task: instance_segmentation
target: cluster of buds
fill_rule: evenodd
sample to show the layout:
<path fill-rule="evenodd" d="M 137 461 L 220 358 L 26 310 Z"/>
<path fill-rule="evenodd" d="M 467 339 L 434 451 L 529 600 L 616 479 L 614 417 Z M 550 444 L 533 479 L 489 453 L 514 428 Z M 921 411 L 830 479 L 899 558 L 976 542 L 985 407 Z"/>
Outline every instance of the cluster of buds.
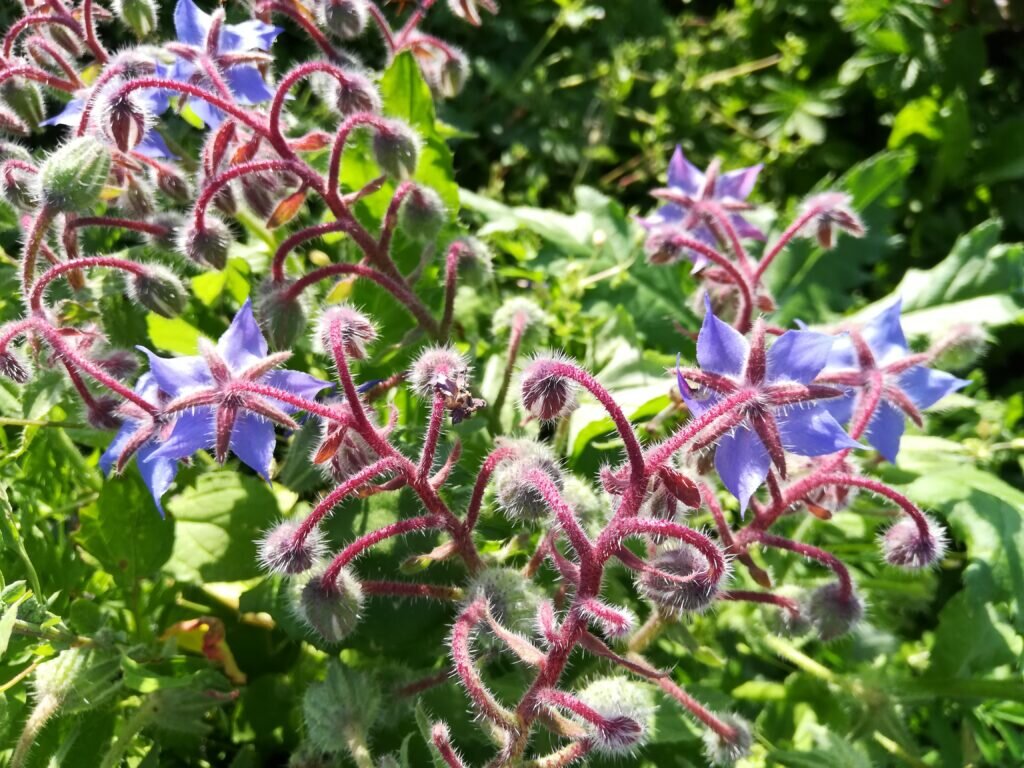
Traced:
<path fill-rule="evenodd" d="M 465 511 L 452 510 L 444 487 L 461 452 L 456 439 L 440 463 L 446 428 L 489 408 L 475 395 L 469 358 L 449 340 L 458 279 L 468 269 L 490 264 L 486 249 L 473 238 L 439 242 L 450 216 L 437 192 L 416 182 L 421 141 L 410 126 L 385 116 L 373 79 L 340 45 L 376 26 L 391 58 L 409 50 L 437 94 L 453 95 L 469 71 L 465 55 L 419 28 L 434 1 L 421 0 L 397 30 L 372 0 L 259 0 L 254 18 L 239 25 L 180 0 L 174 14 L 178 40 L 111 55 L 96 36 L 97 6 L 48 0 L 6 31 L 0 67 L 0 127 L 22 134 L 48 123 L 69 126 L 72 136 L 41 163 L 15 144 L 0 144 L 0 189 L 21 214 L 23 318 L 0 327 L 0 373 L 21 384 L 32 367 L 14 343 L 27 336 L 34 364 L 64 368 L 94 426 L 118 430 L 100 463 L 106 471 L 122 472 L 134 458 L 159 510 L 181 464 L 202 449 L 224 464 L 232 455 L 265 479 L 272 477 L 278 429 L 298 431 L 300 414 L 320 428 L 312 459 L 332 485 L 304 520 L 283 520 L 259 541 L 260 563 L 289 585 L 295 610 L 317 644 L 337 649 L 359 625 L 372 597 L 417 598 L 447 602 L 453 616 L 447 651 L 454 676 L 494 743 L 496 765 L 522 764 L 540 728 L 565 742 L 532 764 L 563 767 L 596 755 L 618 756 L 642 747 L 650 729 L 655 689 L 661 689 L 707 730 L 707 756 L 714 764 L 730 765 L 751 749 L 752 726 L 735 714 L 711 712 L 642 654 L 661 627 L 726 601 L 748 601 L 776 609 L 787 632 L 814 632 L 825 642 L 851 632 L 866 610 L 847 566 L 826 550 L 770 532 L 781 516 L 805 511 L 826 518 L 849 503 L 859 488 L 891 501 L 903 515 L 880 539 L 886 563 L 905 568 L 930 567 L 942 557 L 947 539 L 940 525 L 894 490 L 857 470 L 853 453 L 866 441 L 893 462 L 907 417 L 920 426 L 923 410 L 966 383 L 929 366 L 956 341 L 914 354 L 903 335 L 897 304 L 867 323 L 830 333 L 776 328 L 759 315 L 774 307 L 762 275 L 793 238 L 806 235 L 831 248 L 838 229 L 858 237 L 865 229 L 845 196 L 830 192 L 808 200 L 793 223 L 756 260 L 744 243 L 765 236 L 744 218 L 759 168 L 700 172 L 677 150 L 658 212 L 644 220 L 647 254 L 655 264 L 689 260 L 707 287 L 695 365 L 679 365 L 667 381 L 690 416 L 660 442 L 646 445 L 611 393 L 582 367 L 560 353 L 537 353 L 521 368 L 518 407 L 528 422 L 564 422 L 587 396 L 605 409 L 626 456 L 621 465 L 603 469 L 598 491 L 566 472 L 549 444 L 526 437 L 498 439 L 480 467 Z M 133 382 L 134 355 L 106 347 L 99 329 L 74 327 L 47 299 L 49 285 L 62 278 L 76 291 L 93 268 L 120 272 L 132 300 L 165 317 L 184 311 L 189 293 L 168 267 L 113 255 L 80 255 L 79 229 L 112 228 L 161 249 L 173 242 L 192 269 L 222 269 L 232 255 L 234 217 L 256 216 L 269 230 L 288 225 L 312 199 L 330 215 L 286 235 L 272 257 L 269 274 L 217 342 L 203 342 L 196 357 L 163 358 L 147 350 L 148 369 Z M 312 309 L 303 298 L 308 288 L 338 277 L 370 281 L 388 293 L 431 341 L 406 371 L 381 382 L 359 382 L 356 367 L 372 355 L 378 331 L 370 317 L 347 303 Z M 418 568 L 443 560 L 460 559 L 465 578 L 451 585 L 365 578 L 356 566 L 360 556 L 387 539 L 425 534 L 444 540 L 415 560 Z M 404 490 L 416 495 L 423 514 L 395 520 L 331 552 L 323 523 L 346 499 Z M 508 342 L 503 382 L 491 412 L 491 433 L 499 432 L 501 411 L 524 348 L 537 347 L 547 315 L 529 299 L 515 298 L 494 315 L 493 331 Z M 816 561 L 832 576 L 799 600 L 785 594 L 753 559 L 758 547 L 778 549 Z M 528 563 L 516 569 L 479 547 L 477 528 L 491 491 L 496 508 L 536 544 Z M 359 734 L 339 733 L 333 724 L 354 719 L 320 704 L 350 684 L 334 677 L 307 697 L 308 737 L 318 750 L 369 749 Z M 410 457 L 395 439 L 397 412 L 381 413 L 374 400 L 405 381 L 430 407 L 418 456 Z M 444 304 L 435 313 L 415 289 L 420 270 L 404 272 L 391 251 L 398 230 L 429 254 L 443 251 Z M 267 82 L 274 14 L 290 17 L 324 55 Z M 289 93 L 307 79 L 339 118 L 334 129 L 287 135 Z M 172 106 L 207 131 L 190 179 L 160 133 L 160 115 Z M 336 232 L 346 234 L 361 256 L 294 273 L 288 257 L 302 245 Z M 483 648 L 489 659 L 505 654 L 529 668 L 532 678 L 516 701 L 502 701 L 488 686 Z M 342 159 L 356 131 L 364 132 L 380 176 L 356 191 L 340 188 Z M 283 367 L 313 314 L 314 342 L 334 367 L 336 383 Z M 646 620 L 603 596 L 608 574 L 625 570 L 646 604 Z M 616 667 L 616 674 L 568 689 L 566 667 L 575 650 Z M 149 0 L 119 0 L 114 11 L 140 38 L 153 32 L 157 12 Z M 435 721 L 429 734 L 439 760 L 454 768 L 465 765 L 445 724 Z M 353 210 L 362 197 L 392 189 L 380 226 L 371 229 Z M 489 0 L 449 0 L 451 11 L 475 26 L 498 8 Z M 40 86 L 71 97 L 62 113 L 43 121 Z M 761 591 L 730 588 L 734 562 L 742 566 Z M 736 497 L 738 514 L 730 522 L 716 489 Z M 536 577 L 544 567 L 554 571 L 558 587 L 549 594 Z M 705 511 L 714 522 L 714 535 L 689 524 Z M 309 156 L 327 150 L 326 173 Z M 97 65 L 94 79 L 83 78 L 85 62 Z"/>

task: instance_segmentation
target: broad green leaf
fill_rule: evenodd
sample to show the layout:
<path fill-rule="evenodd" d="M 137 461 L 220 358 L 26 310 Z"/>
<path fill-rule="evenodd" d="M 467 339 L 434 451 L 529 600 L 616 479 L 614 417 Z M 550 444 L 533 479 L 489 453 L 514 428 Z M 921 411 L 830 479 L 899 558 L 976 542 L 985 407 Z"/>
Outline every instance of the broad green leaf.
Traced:
<path fill-rule="evenodd" d="M 278 499 L 266 483 L 254 477 L 228 470 L 200 475 L 194 488 L 187 488 L 167 502 L 169 517 L 175 521 L 176 537 L 167 570 L 180 580 L 196 583 L 216 581 L 239 581 L 259 576 L 255 540 L 281 515 Z"/>
<path fill-rule="evenodd" d="M 83 509 L 80 514 L 80 529 L 76 535 L 79 544 L 102 564 L 103 568 L 126 586 L 132 586 L 138 579 L 152 576 L 166 562 L 171 553 L 175 527 L 172 519 L 161 519 L 148 492 L 135 472 L 105 483 L 96 502 Z"/>
<path fill-rule="evenodd" d="M 157 349 L 182 355 L 190 355 L 195 354 L 202 333 L 182 317 L 166 318 L 150 312 L 146 317 L 146 322 L 149 336 L 153 344 Z"/>
<path fill-rule="evenodd" d="M 933 648 L 930 656 L 929 675 L 941 678 L 952 678 L 982 674 L 1005 664 L 1012 664 L 1020 655 L 1024 641 L 1000 616 L 996 607 L 979 599 L 974 590 L 969 588 L 961 591 L 946 603 L 940 615 Z M 970 627 L 970 632 L 965 632 L 964 627 Z"/>

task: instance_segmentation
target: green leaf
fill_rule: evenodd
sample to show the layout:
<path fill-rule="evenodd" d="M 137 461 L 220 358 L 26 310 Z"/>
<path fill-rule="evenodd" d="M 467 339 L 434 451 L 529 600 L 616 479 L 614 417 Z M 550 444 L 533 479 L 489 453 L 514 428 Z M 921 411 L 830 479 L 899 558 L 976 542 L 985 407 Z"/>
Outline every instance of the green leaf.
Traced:
<path fill-rule="evenodd" d="M 855 321 L 870 318 L 899 298 L 904 302 L 902 322 L 907 334 L 937 336 L 954 325 L 968 321 L 992 327 L 1014 322 L 1024 311 L 1024 244 L 999 245 L 1002 224 L 997 220 L 988 220 L 958 238 L 947 258 L 929 270 L 910 269 L 892 294 L 866 307 L 855 316 Z"/>
<path fill-rule="evenodd" d="M 179 354 L 188 355 L 195 354 L 202 333 L 182 317 L 166 318 L 150 312 L 146 317 L 146 322 L 149 336 L 154 346 L 158 349 Z"/>
<path fill-rule="evenodd" d="M 433 745 L 431 734 L 431 724 L 430 719 L 421 700 L 418 699 L 415 706 L 415 717 L 417 725 L 421 735 L 426 743 L 434 768 L 447 768 L 447 764 L 444 760 L 437 752 Z"/>
<path fill-rule="evenodd" d="M 80 514 L 81 527 L 76 535 L 79 545 L 96 558 L 107 572 L 113 574 L 124 586 L 131 586 L 140 578 L 151 576 L 169 559 L 174 539 L 174 522 L 169 519 L 162 519 L 156 510 L 149 494 L 136 473 L 130 473 L 104 484 L 96 502 L 83 509 Z"/>
<path fill-rule="evenodd" d="M 257 577 L 260 572 L 257 562 L 255 539 L 281 515 L 278 499 L 266 483 L 257 478 L 243 475 L 235 471 L 223 471 L 200 475 L 194 488 L 185 489 L 167 503 L 169 516 L 175 520 L 176 536 L 167 570 L 180 580 L 196 583 L 216 581 L 239 581 Z"/>
<path fill-rule="evenodd" d="M 0 618 L 0 661 L 6 653 L 17 617 L 19 602 L 7 607 Z"/>

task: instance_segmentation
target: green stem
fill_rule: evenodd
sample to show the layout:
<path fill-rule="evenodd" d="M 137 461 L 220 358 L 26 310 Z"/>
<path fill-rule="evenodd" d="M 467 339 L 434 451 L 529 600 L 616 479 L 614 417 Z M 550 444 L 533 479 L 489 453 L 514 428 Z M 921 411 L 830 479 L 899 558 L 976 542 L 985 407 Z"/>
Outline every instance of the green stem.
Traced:
<path fill-rule="evenodd" d="M 88 428 L 85 424 L 75 422 L 61 421 L 54 421 L 4 417 L 0 417 L 0 426 L 31 427 L 50 427 L 59 428 L 82 429 Z"/>
<path fill-rule="evenodd" d="M 100 768 L 119 768 L 128 749 L 136 736 L 148 725 L 155 715 L 156 711 L 151 703 L 151 698 L 147 698 L 121 726 L 116 739 L 111 745 L 100 764 Z"/>
<path fill-rule="evenodd" d="M 21 560 L 26 571 L 29 583 L 37 600 L 42 604 L 45 599 L 39 578 L 26 549 L 14 518 L 14 513 L 7 494 L 7 487 L 0 483 L 0 523 L 3 529 L 5 538 L 10 542 Z"/>
<path fill-rule="evenodd" d="M 365 734 L 361 728 L 357 726 L 353 726 L 345 730 L 345 735 L 349 751 L 358 768 L 375 768 L 375 764 L 373 758 L 366 741 Z"/>

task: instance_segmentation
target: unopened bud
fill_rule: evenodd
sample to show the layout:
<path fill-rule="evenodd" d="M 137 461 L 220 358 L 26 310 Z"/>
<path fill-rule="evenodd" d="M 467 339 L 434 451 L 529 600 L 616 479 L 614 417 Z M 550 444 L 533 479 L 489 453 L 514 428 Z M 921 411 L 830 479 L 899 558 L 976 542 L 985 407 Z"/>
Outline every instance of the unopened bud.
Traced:
<path fill-rule="evenodd" d="M 513 632 L 526 633 L 532 628 L 538 607 L 543 596 L 539 587 L 517 569 L 500 567 L 486 569 L 477 574 L 467 587 L 466 604 L 471 603 L 481 596 L 487 600 L 492 614 L 499 624 Z"/>
<path fill-rule="evenodd" d="M 296 575 L 306 572 L 315 565 L 326 552 L 326 546 L 320 528 L 314 528 L 306 535 L 300 538 L 298 534 L 302 523 L 290 521 L 284 521 L 268 531 L 257 543 L 257 551 L 260 564 L 266 571 L 281 575 Z"/>
<path fill-rule="evenodd" d="M 349 40 L 360 36 L 366 27 L 368 19 L 368 10 L 366 0 L 324 0 L 321 7 L 323 24 L 334 34 L 344 40 Z"/>
<path fill-rule="evenodd" d="M 314 576 L 302 587 L 296 607 L 297 613 L 307 626 L 328 644 L 337 644 L 344 640 L 355 628 L 358 624 L 363 601 L 362 587 L 355 575 L 347 568 L 342 568 L 332 584 L 324 584 L 322 576 Z"/>
<path fill-rule="evenodd" d="M 15 113 L 11 110 L 0 106 L 0 132 L 16 136 L 28 136 L 31 132 L 30 126 Z"/>
<path fill-rule="evenodd" d="M 148 109 L 136 91 L 124 94 L 116 92 L 102 104 L 102 115 L 100 122 L 105 135 L 122 151 L 126 152 L 136 147 L 142 139 L 152 119 Z"/>
<path fill-rule="evenodd" d="M 675 547 L 664 551 L 652 558 L 647 569 L 640 571 L 636 578 L 638 590 L 646 597 L 663 609 L 673 614 L 702 611 L 708 608 L 718 595 L 721 584 L 725 578 L 725 574 L 715 574 L 706 556 L 691 544 L 682 543 Z"/>
<path fill-rule="evenodd" d="M 432 188 L 416 186 L 404 197 L 399 210 L 399 220 L 401 228 L 411 239 L 421 242 L 432 241 L 438 234 L 446 219 L 446 211 L 444 203 L 438 194 Z"/>
<path fill-rule="evenodd" d="M 6 350 L 5 352 L 0 353 L 0 375 L 1 375 L 19 384 L 23 384 L 27 382 L 29 378 L 29 372 L 16 356 Z"/>
<path fill-rule="evenodd" d="M 115 15 L 140 39 L 147 37 L 154 28 L 157 20 L 158 6 L 155 0 L 113 0 L 112 7 Z"/>
<path fill-rule="evenodd" d="M 128 176 L 123 190 L 116 200 L 117 207 L 129 214 L 131 218 L 145 220 L 152 216 L 155 208 L 155 203 L 150 185 L 138 176 Z"/>
<path fill-rule="evenodd" d="M 951 327 L 945 335 L 935 342 L 929 351 L 932 356 L 932 364 L 937 368 L 943 370 L 965 370 L 976 364 L 991 340 L 981 325 L 974 323 L 962 323 Z"/>
<path fill-rule="evenodd" d="M 377 89 L 368 77 L 354 70 L 346 70 L 344 83 L 332 78 L 332 94 L 334 106 L 343 118 L 359 113 L 378 114 L 381 110 L 381 99 Z"/>
<path fill-rule="evenodd" d="M 282 281 L 264 280 L 257 289 L 256 302 L 261 325 L 273 348 L 279 350 L 289 350 L 307 328 L 307 311 L 300 297 L 290 295 L 289 290 L 293 283 L 287 280 Z"/>
<path fill-rule="evenodd" d="M 840 229 L 855 237 L 863 237 L 866 232 L 863 222 L 852 209 L 852 201 L 849 195 L 843 193 L 830 192 L 817 195 L 807 200 L 802 207 L 803 212 L 815 211 L 813 215 L 801 231 L 803 235 L 816 238 L 821 247 L 827 249 L 834 247 L 836 230 Z"/>
<path fill-rule="evenodd" d="M 493 274 L 493 254 L 487 245 L 476 237 L 465 236 L 459 238 L 454 242 L 462 245 L 459 263 L 459 275 L 465 282 L 478 285 L 488 282 Z"/>
<path fill-rule="evenodd" d="M 170 169 L 161 169 L 156 172 L 156 181 L 157 187 L 161 192 L 169 197 L 174 203 L 184 204 L 190 202 L 192 194 L 190 186 L 184 176 Z"/>
<path fill-rule="evenodd" d="M 175 250 L 181 230 L 184 224 L 184 219 L 180 214 L 169 211 L 156 212 L 148 221 L 160 228 L 159 232 L 147 234 L 147 239 L 153 247 L 163 250 Z"/>
<path fill-rule="evenodd" d="M 575 381 L 561 374 L 557 368 L 565 365 L 565 361 L 555 357 L 546 356 L 536 358 L 525 368 L 521 381 L 521 401 L 524 409 L 533 417 L 543 421 L 551 421 L 559 419 L 569 414 L 576 408 L 579 386 Z"/>
<path fill-rule="evenodd" d="M 821 640 L 827 642 L 846 634 L 862 619 L 864 611 L 863 603 L 852 587 L 846 592 L 838 581 L 817 588 L 808 596 L 804 611 L 816 629 Z"/>
<path fill-rule="evenodd" d="M 86 409 L 86 421 L 93 429 L 102 430 L 110 430 L 117 429 L 121 424 L 121 419 L 118 413 L 121 403 L 115 396 L 103 395 L 94 398 L 92 402 L 88 403 Z"/>
<path fill-rule="evenodd" d="M 669 227 L 659 226 L 648 235 L 644 243 L 643 249 L 649 263 L 658 265 L 679 263 L 687 256 L 687 250 L 678 245 L 673 233 Z"/>
<path fill-rule="evenodd" d="M 125 380 L 131 377 L 138 369 L 138 361 L 136 357 L 131 351 L 124 349 L 111 349 L 103 354 L 92 357 L 93 361 L 109 374 L 119 380 Z"/>
<path fill-rule="evenodd" d="M 393 178 L 403 180 L 410 178 L 415 172 L 418 160 L 420 145 L 420 139 L 407 124 L 393 120 L 387 120 L 376 126 L 372 144 L 375 161 L 382 171 Z"/>
<path fill-rule="evenodd" d="M 704 735 L 705 754 L 712 765 L 726 767 L 732 766 L 738 761 L 749 754 L 753 741 L 753 732 L 751 726 L 745 719 L 733 714 L 722 714 L 715 717 L 729 730 L 724 733 L 709 728 Z"/>
<path fill-rule="evenodd" d="M 453 14 L 475 26 L 480 26 L 482 22 L 480 14 L 481 8 L 492 14 L 498 14 L 498 6 L 495 0 L 448 0 L 448 4 Z"/>
<path fill-rule="evenodd" d="M 36 204 L 36 192 L 33 178 L 23 170 L 9 166 L 5 168 L 0 176 L 0 191 L 7 202 L 17 210 L 31 210 Z"/>
<path fill-rule="evenodd" d="M 606 755 L 619 757 L 631 754 L 636 748 L 644 744 L 648 738 L 656 708 L 653 693 L 649 687 L 624 677 L 616 676 L 594 680 L 578 694 L 579 700 L 603 717 L 602 724 L 585 723 L 585 727 L 592 732 L 592 737 L 597 751 Z"/>
<path fill-rule="evenodd" d="M 459 94 L 464 87 L 469 75 L 469 63 L 465 54 L 452 48 L 440 67 L 438 78 L 438 84 L 442 95 L 446 98 L 453 98 Z"/>
<path fill-rule="evenodd" d="M 45 160 L 38 177 L 38 195 L 40 203 L 49 210 L 62 213 L 79 213 L 91 210 L 100 198 L 107 181 L 111 167 L 111 154 L 107 147 L 94 137 L 86 135 L 74 138 L 59 148 Z"/>
<path fill-rule="evenodd" d="M 413 388 L 421 397 L 429 399 L 437 392 L 454 393 L 468 386 L 469 365 L 466 359 L 452 347 L 432 347 L 423 351 L 410 368 L 409 381 Z"/>
<path fill-rule="evenodd" d="M 219 218 L 208 213 L 199 227 L 193 219 L 180 231 L 179 250 L 187 257 L 197 263 L 207 265 L 215 269 L 222 269 L 226 266 L 229 249 L 233 239 L 229 226 Z"/>
<path fill-rule="evenodd" d="M 508 336 L 516 327 L 523 336 L 539 336 L 548 326 L 549 318 L 546 312 L 533 300 L 522 296 L 517 296 L 505 300 L 501 306 L 494 312 L 491 327 L 495 335 L 502 336 Z"/>
<path fill-rule="evenodd" d="M 23 123 L 28 133 L 37 130 L 46 113 L 41 91 L 36 83 L 18 78 L 12 78 L 0 85 L 0 98 Z"/>
<path fill-rule="evenodd" d="M 498 503 L 503 512 L 514 521 L 533 521 L 545 518 L 550 513 L 550 509 L 544 497 L 529 476 L 532 471 L 537 470 L 547 475 L 558 488 L 562 488 L 562 472 L 555 459 L 537 455 L 530 455 L 508 462 L 502 463 L 495 473 L 495 490 Z"/>
<path fill-rule="evenodd" d="M 131 298 L 146 308 L 165 318 L 173 318 L 180 314 L 187 305 L 188 293 L 180 280 L 171 270 L 159 265 L 149 265 L 144 273 L 133 275 L 129 283 Z"/>
<path fill-rule="evenodd" d="M 926 530 L 922 531 L 918 521 L 910 517 L 905 517 L 890 527 L 882 536 L 882 546 L 885 560 L 890 565 L 911 569 L 927 567 L 935 564 L 944 556 L 948 538 L 942 527 L 931 516 L 923 515 Z"/>
<path fill-rule="evenodd" d="M 349 358 L 360 360 L 367 358 L 367 344 L 371 343 L 378 337 L 377 329 L 369 318 L 363 313 L 347 304 L 341 304 L 329 308 L 322 313 L 318 326 L 318 335 L 323 346 L 329 352 L 333 350 L 333 334 L 338 332 L 345 355 Z"/>

